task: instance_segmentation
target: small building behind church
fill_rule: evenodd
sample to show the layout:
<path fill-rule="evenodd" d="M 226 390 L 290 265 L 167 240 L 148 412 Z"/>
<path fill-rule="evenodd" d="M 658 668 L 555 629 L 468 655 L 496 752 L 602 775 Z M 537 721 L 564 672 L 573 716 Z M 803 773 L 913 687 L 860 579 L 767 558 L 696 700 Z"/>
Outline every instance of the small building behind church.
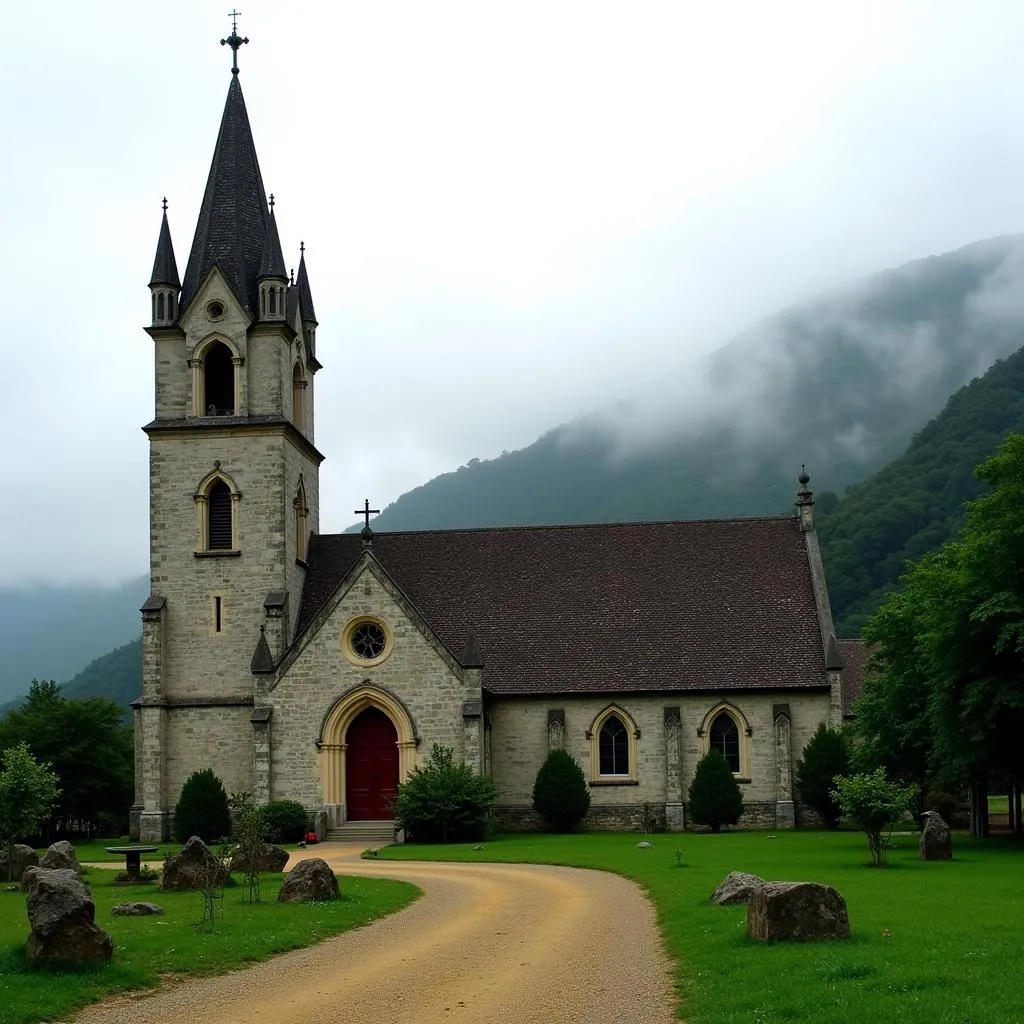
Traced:
<path fill-rule="evenodd" d="M 807 475 L 801 475 L 794 515 L 752 519 L 377 533 L 367 518 L 362 534 L 322 535 L 319 531 L 319 453 L 315 437 L 315 379 L 320 369 L 318 329 L 304 247 L 294 276 L 285 267 L 274 199 L 266 194 L 235 63 L 184 278 L 179 277 L 165 203 L 150 286 L 155 369 L 155 418 L 144 428 L 150 439 L 151 595 L 143 607 L 143 691 L 134 705 L 136 788 L 131 829 L 143 841 L 165 842 L 182 784 L 193 771 L 211 767 L 229 791 L 252 793 L 258 801 L 297 799 L 337 838 L 393 833 L 391 800 L 400 781 L 439 744 L 497 782 L 499 820 L 507 827 L 534 827 L 531 786 L 550 748 L 564 746 L 580 763 L 593 792 L 588 827 L 631 828 L 662 817 L 669 828 L 686 827 L 686 793 L 698 761 L 712 747 L 722 751 L 744 791 L 744 824 L 791 828 L 797 816 L 793 787 L 794 764 L 820 721 L 840 725 L 845 707 L 843 662 L 834 633 Z M 329 339 L 324 358 L 343 356 Z"/>

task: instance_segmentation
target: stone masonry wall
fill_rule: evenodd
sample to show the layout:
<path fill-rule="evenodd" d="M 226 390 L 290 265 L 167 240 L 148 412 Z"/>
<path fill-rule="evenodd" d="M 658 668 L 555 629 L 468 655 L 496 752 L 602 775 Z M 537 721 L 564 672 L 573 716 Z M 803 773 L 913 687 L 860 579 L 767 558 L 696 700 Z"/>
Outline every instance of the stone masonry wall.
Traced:
<path fill-rule="evenodd" d="M 608 695 L 583 698 L 567 697 L 498 699 L 489 707 L 493 772 L 499 791 L 500 815 L 513 826 L 530 820 L 533 782 L 548 750 L 547 710 L 559 708 L 565 712 L 565 748 L 575 757 L 589 780 L 593 778 L 590 761 L 591 745 L 585 734 L 598 714 L 610 703 Z M 706 738 L 696 734 L 706 715 L 721 702 L 721 695 L 691 695 L 668 693 L 659 695 L 617 696 L 614 702 L 633 718 L 641 733 L 637 743 L 637 784 L 593 785 L 590 827 L 621 827 L 631 821 L 636 828 L 645 802 L 665 806 L 666 778 L 664 707 L 679 706 L 681 719 L 682 787 L 687 792 L 698 762 L 706 750 Z M 744 824 L 774 825 L 777 778 L 775 762 L 773 704 L 788 703 L 792 720 L 792 743 L 794 764 L 820 721 L 827 719 L 829 698 L 827 690 L 812 692 L 778 692 L 735 694 L 731 703 L 744 715 L 752 734 L 741 738 L 748 745 L 749 781 L 740 782 L 747 811 Z"/>
<path fill-rule="evenodd" d="M 167 713 L 166 766 L 167 810 L 173 810 L 182 786 L 187 778 L 195 771 L 210 768 L 219 777 L 228 793 L 242 791 L 251 792 L 253 788 L 252 766 L 253 760 L 252 727 L 250 723 L 251 707 L 232 707 L 214 706 L 197 708 L 170 708 Z"/>
<path fill-rule="evenodd" d="M 325 717 L 340 697 L 367 682 L 397 697 L 409 712 L 415 734 L 420 738 L 415 761 L 425 760 L 434 742 L 453 748 L 457 760 L 465 757 L 463 718 L 464 684 L 372 574 L 364 571 L 268 696 L 274 708 L 272 720 L 272 799 L 296 799 L 312 809 L 323 801 L 316 744 Z M 393 652 L 383 663 L 370 667 L 351 663 L 342 652 L 342 636 L 346 625 L 353 617 L 374 614 L 394 632 Z"/>

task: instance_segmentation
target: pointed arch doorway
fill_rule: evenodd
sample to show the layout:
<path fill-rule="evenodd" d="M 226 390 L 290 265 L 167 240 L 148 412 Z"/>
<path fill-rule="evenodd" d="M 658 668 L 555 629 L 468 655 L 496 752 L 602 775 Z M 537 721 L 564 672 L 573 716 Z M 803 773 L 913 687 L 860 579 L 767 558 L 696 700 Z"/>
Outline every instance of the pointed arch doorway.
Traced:
<path fill-rule="evenodd" d="M 390 820 L 394 818 L 392 806 L 399 780 L 398 734 L 394 724 L 385 712 L 375 706 L 369 706 L 357 714 L 348 727 L 345 738 L 345 774 L 347 819 L 354 821 L 371 821 Z"/>

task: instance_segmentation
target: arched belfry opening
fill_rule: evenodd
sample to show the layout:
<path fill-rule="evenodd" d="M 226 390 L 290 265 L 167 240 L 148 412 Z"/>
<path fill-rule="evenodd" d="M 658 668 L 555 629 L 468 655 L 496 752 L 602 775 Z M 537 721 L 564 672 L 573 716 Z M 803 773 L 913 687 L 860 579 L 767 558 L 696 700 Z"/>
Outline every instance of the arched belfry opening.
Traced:
<path fill-rule="evenodd" d="M 235 387 L 233 354 L 223 342 L 215 341 L 207 348 L 203 362 L 204 401 L 203 408 L 204 415 L 235 415 Z"/>
<path fill-rule="evenodd" d="M 408 776 L 415 764 L 417 741 L 410 717 L 402 704 L 388 692 L 365 683 L 340 698 L 326 715 L 322 726 L 318 760 L 325 805 L 344 806 L 344 820 L 393 820 L 394 814 L 390 804 L 399 783 Z"/>

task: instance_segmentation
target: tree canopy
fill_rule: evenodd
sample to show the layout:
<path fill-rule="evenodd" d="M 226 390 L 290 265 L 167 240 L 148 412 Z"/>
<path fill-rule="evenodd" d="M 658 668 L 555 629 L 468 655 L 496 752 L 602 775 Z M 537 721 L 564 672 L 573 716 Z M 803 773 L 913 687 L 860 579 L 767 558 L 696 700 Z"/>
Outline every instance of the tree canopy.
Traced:
<path fill-rule="evenodd" d="M 127 813 L 133 797 L 133 749 L 131 731 L 121 724 L 122 709 L 111 700 L 97 697 L 80 700 L 65 698 L 57 682 L 33 680 L 29 693 L 21 707 L 9 711 L 0 723 L 0 751 L 23 743 L 38 760 L 50 763 L 60 779 L 61 793 L 50 818 L 50 828 L 68 827 L 72 822 L 124 829 L 127 824 Z"/>
<path fill-rule="evenodd" d="M 1024 777 L 1024 745 L 1020 741 L 1024 722 L 1024 435 L 1012 434 L 976 471 L 978 478 L 992 489 L 967 505 L 965 524 L 956 539 L 912 565 L 901 587 L 871 619 L 864 633 L 873 647 L 877 679 L 867 681 L 857 708 L 857 728 L 865 743 L 864 753 L 904 780 L 921 785 L 929 777 L 945 784 L 985 784 L 987 780 Z"/>

